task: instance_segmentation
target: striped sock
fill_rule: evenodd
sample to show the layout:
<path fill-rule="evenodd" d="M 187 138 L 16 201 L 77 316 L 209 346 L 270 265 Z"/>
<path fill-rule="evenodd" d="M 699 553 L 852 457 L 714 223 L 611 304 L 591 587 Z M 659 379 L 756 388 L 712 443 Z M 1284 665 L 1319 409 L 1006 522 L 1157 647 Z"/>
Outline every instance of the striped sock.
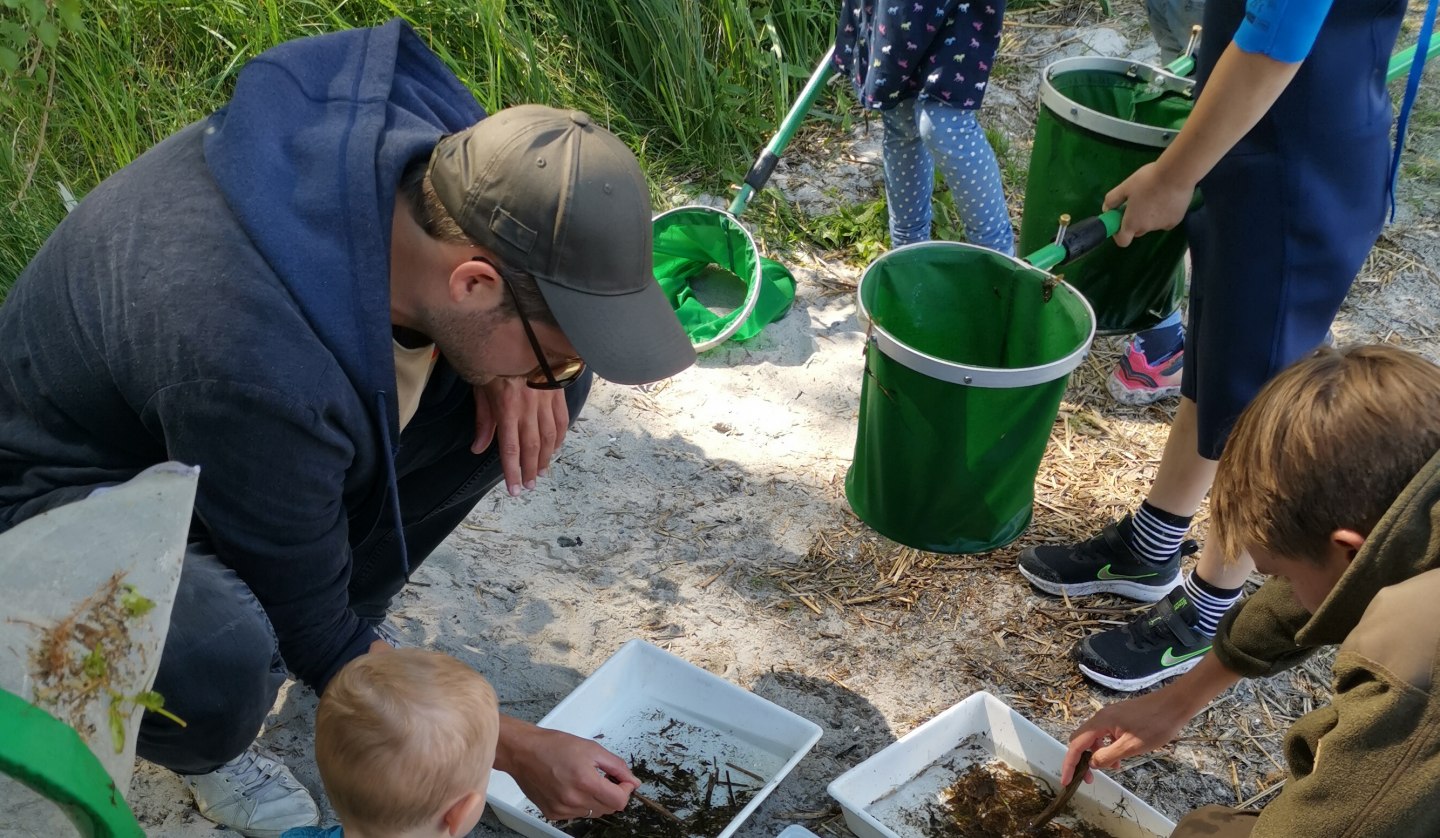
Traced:
<path fill-rule="evenodd" d="M 1185 592 L 1195 606 L 1198 614 L 1198 620 L 1193 628 L 1209 637 L 1213 637 L 1217 631 L 1219 622 L 1228 609 L 1240 598 L 1243 588 L 1223 589 L 1212 585 L 1193 572 L 1186 575 L 1183 582 Z"/>
<path fill-rule="evenodd" d="M 1176 558 L 1192 518 L 1173 514 L 1157 508 L 1145 501 L 1129 519 L 1120 523 L 1120 534 L 1132 551 L 1147 561 L 1156 564 L 1166 563 Z"/>

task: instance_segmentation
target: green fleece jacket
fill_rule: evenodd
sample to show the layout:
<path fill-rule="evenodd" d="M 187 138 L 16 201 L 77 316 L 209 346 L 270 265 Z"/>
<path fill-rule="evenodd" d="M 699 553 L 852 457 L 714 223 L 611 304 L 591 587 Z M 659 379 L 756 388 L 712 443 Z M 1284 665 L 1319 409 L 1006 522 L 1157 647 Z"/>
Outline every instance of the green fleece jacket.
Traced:
<path fill-rule="evenodd" d="M 1286 735 L 1285 750 L 1292 776 L 1277 798 L 1258 815 L 1210 806 L 1182 820 L 1173 836 L 1276 838 L 1374 836 L 1440 837 L 1440 627 L 1435 604 L 1440 601 L 1440 458 L 1438 454 L 1418 473 L 1379 522 L 1336 587 L 1312 616 L 1296 603 L 1285 580 L 1271 579 L 1254 595 L 1226 615 L 1214 645 L 1218 657 L 1228 668 L 1247 676 L 1266 676 L 1296 664 L 1321 645 L 1341 644 L 1334 667 L 1334 701 L 1300 718 Z"/>

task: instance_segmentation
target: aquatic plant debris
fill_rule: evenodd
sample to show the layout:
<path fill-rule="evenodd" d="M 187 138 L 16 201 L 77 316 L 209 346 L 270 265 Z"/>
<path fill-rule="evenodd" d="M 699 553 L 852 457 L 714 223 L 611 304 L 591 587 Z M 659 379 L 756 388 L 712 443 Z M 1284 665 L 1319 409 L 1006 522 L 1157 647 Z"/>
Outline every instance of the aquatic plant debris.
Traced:
<path fill-rule="evenodd" d="M 1112 834 L 1092 825 L 1071 821 L 1074 825 L 1052 822 L 1033 830 L 1030 825 L 1056 796 L 1049 786 L 1034 776 L 1017 771 L 1001 763 L 993 762 L 973 765 L 958 776 L 956 781 L 941 793 L 940 800 L 927 811 L 929 824 L 924 833 L 930 838 L 1113 838 Z"/>

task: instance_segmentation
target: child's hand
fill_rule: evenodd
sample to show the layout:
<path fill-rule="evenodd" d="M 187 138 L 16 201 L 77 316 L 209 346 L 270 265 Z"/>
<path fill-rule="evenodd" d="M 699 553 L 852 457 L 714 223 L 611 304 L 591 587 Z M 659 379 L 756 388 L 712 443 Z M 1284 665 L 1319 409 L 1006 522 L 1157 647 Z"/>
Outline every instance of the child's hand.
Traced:
<path fill-rule="evenodd" d="M 1194 196 L 1195 184 L 1171 176 L 1156 162 L 1142 167 L 1106 195 L 1103 207 L 1105 211 L 1125 205 L 1121 227 L 1114 237 L 1115 244 L 1126 248 L 1134 238 L 1152 231 L 1172 229 L 1183 220 Z"/>
<path fill-rule="evenodd" d="M 1173 741 L 1193 715 L 1183 702 L 1172 700 L 1173 694 L 1163 690 L 1106 706 L 1089 719 L 1072 735 L 1060 779 L 1062 786 L 1068 783 L 1084 751 L 1094 751 L 1090 765 L 1097 768 L 1112 768 L 1125 758 L 1157 749 Z M 1092 772 L 1086 770 L 1086 782 L 1093 782 Z"/>

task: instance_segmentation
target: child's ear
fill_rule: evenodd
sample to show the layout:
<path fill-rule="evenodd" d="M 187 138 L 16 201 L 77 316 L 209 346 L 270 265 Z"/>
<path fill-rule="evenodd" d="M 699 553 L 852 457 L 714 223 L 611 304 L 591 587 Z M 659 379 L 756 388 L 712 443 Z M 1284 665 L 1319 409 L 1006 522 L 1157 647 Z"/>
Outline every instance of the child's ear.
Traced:
<path fill-rule="evenodd" d="M 485 795 L 479 792 L 472 791 L 467 793 L 456 801 L 447 809 L 442 818 L 449 836 L 461 836 L 466 835 L 475 828 L 479 821 L 485 805 Z"/>
<path fill-rule="evenodd" d="M 1332 548 L 1344 555 L 1347 562 L 1353 560 L 1365 542 L 1366 536 L 1354 530 L 1348 529 L 1338 529 L 1332 532 L 1330 540 Z"/>

